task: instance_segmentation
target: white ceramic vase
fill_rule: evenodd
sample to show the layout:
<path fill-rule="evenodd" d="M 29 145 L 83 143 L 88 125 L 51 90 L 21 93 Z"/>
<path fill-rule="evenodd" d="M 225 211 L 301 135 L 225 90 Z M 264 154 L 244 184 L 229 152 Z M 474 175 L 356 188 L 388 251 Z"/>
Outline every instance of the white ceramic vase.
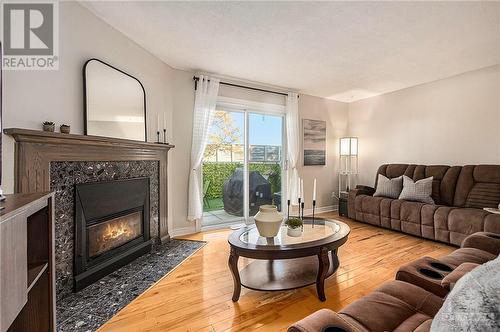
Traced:
<path fill-rule="evenodd" d="M 259 211 L 254 218 L 256 226 L 260 235 L 264 237 L 275 237 L 278 233 L 283 220 L 282 215 L 277 211 L 277 207 L 274 205 L 263 205 L 259 207 Z"/>
<path fill-rule="evenodd" d="M 289 227 L 287 227 L 287 235 L 291 237 L 300 237 L 302 234 L 302 227 L 293 228 Z"/>

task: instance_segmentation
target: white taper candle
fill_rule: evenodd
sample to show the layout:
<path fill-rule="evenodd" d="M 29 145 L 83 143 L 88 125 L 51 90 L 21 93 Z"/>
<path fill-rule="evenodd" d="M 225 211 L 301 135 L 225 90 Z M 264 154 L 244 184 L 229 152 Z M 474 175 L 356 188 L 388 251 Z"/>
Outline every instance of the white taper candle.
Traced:
<path fill-rule="evenodd" d="M 303 188 L 303 179 L 301 179 L 300 182 L 300 195 L 303 201 L 306 199 L 304 199 Z"/>
<path fill-rule="evenodd" d="M 316 178 L 314 179 L 313 188 L 313 201 L 317 200 L 316 199 L 316 184 L 317 186 Z"/>

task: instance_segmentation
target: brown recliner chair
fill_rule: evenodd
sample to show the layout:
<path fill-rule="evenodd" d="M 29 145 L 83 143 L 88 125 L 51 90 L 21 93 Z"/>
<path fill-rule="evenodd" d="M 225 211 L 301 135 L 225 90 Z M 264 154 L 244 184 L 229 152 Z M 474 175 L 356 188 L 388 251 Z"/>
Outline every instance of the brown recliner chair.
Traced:
<path fill-rule="evenodd" d="M 484 207 L 496 208 L 500 202 L 500 165 L 443 166 L 439 165 L 430 166 L 402 164 L 389 164 L 380 166 L 377 172 L 389 178 L 405 175 L 415 180 L 433 176 L 433 185 L 432 198 L 436 204 L 429 204 L 382 197 L 372 197 L 376 189 L 365 186 L 359 186 L 349 192 L 348 203 L 348 216 L 355 220 L 429 239 L 457 245 L 461 243 L 467 235 L 482 231 L 500 234 L 500 214 L 495 214 L 484 211 Z"/>
<path fill-rule="evenodd" d="M 325 331 L 338 332 L 342 331 L 355 332 L 382 331 L 429 331 L 432 320 L 443 304 L 443 299 L 423 289 L 408 283 L 400 281 L 389 281 L 370 294 L 354 302 L 343 309 L 339 313 L 326 309 L 320 310 L 297 322 L 288 328 L 288 332 L 316 332 Z"/>
<path fill-rule="evenodd" d="M 420 332 L 429 331 L 433 318 L 442 306 L 444 298 L 435 294 L 438 285 L 446 289 L 446 293 L 459 278 L 477 266 L 496 258 L 500 250 L 500 237 L 496 234 L 480 232 L 469 236 L 463 241 L 461 248 L 446 256 L 433 260 L 453 267 L 453 271 L 442 278 L 434 285 L 424 288 L 417 286 L 421 282 L 411 278 L 406 281 L 390 281 L 384 284 L 372 293 L 354 302 L 337 313 L 327 309 L 322 309 L 293 324 L 287 331 L 292 332 L 338 332 L 345 331 L 349 332 L 386 331 L 416 331 Z M 441 293 L 440 289 L 437 293 Z"/>
<path fill-rule="evenodd" d="M 450 254 L 444 256 L 437 259 L 430 257 L 423 257 L 400 267 L 396 274 L 396 279 L 410 283 L 420 287 L 440 297 L 444 297 L 449 293 L 450 289 L 448 284 L 444 285 L 442 281 L 463 265 L 468 264 L 480 265 L 496 258 L 500 251 L 500 236 L 494 233 L 478 232 L 466 237 L 462 243 L 461 248 L 456 250 Z"/>

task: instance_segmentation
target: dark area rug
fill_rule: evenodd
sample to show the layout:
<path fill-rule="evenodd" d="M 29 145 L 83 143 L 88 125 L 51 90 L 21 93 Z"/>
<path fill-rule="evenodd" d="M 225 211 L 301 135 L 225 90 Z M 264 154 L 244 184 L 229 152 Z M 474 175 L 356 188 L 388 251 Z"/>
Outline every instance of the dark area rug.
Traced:
<path fill-rule="evenodd" d="M 57 302 L 57 330 L 61 332 L 75 331 L 95 331 L 120 310 L 137 297 L 153 284 L 178 265 L 200 248 L 204 246 L 205 242 L 181 240 L 172 240 L 165 244 L 154 246 L 152 252 L 137 259 L 77 293 L 71 294 Z"/>

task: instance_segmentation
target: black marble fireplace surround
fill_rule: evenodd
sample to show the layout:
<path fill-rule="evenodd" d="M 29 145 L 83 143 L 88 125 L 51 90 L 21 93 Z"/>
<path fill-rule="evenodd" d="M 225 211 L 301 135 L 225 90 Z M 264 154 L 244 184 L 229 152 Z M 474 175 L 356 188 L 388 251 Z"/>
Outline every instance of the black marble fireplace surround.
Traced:
<path fill-rule="evenodd" d="M 158 237 L 158 210 L 159 198 L 158 194 L 159 182 L 159 166 L 157 161 L 55 161 L 50 163 L 50 189 L 56 192 L 55 207 L 55 234 L 56 278 L 56 295 L 59 300 L 72 293 L 74 284 L 75 244 L 75 189 L 77 184 L 96 183 L 117 180 L 145 178 L 149 181 L 149 239 L 141 243 L 145 243 L 149 240 L 154 244 Z"/>
<path fill-rule="evenodd" d="M 142 178 L 125 179 L 79 184 L 75 184 L 75 233 L 74 282 L 74 290 L 78 291 L 144 254 L 150 252 L 151 246 L 149 227 L 149 178 Z"/>

